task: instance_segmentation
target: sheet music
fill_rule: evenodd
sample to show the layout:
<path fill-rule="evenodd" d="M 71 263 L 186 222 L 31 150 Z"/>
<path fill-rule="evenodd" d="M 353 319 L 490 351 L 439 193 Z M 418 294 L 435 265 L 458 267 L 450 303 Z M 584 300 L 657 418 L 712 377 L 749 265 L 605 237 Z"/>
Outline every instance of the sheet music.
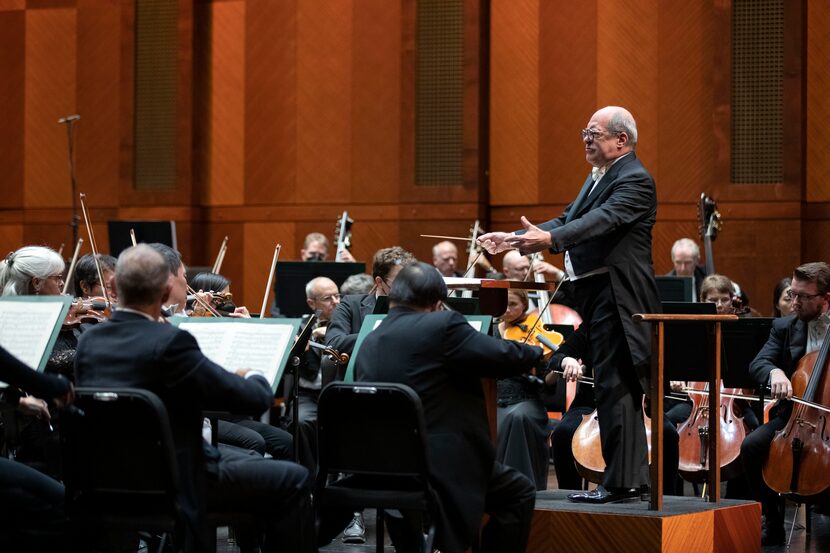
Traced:
<path fill-rule="evenodd" d="M 292 342 L 294 329 L 291 325 L 224 322 L 205 324 L 181 322 L 179 328 L 190 332 L 196 339 L 202 352 L 210 359 L 230 372 L 243 368 L 248 368 L 262 371 L 269 383 L 273 386 L 286 350 Z"/>
<path fill-rule="evenodd" d="M 45 354 L 48 345 L 64 304 L 60 302 L 24 302 L 2 301 L 0 305 L 0 345 L 31 368 L 37 368 Z"/>

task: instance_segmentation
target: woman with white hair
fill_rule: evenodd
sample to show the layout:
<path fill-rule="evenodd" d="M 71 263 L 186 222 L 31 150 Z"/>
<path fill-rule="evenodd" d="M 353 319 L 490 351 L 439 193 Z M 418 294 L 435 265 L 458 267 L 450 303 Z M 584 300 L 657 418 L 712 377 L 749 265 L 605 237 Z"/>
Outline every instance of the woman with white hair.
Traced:
<path fill-rule="evenodd" d="M 41 246 L 27 246 L 8 254 L 0 267 L 0 292 L 3 296 L 28 295 L 58 295 L 62 293 L 64 281 L 63 273 L 65 268 L 65 263 L 58 253 L 50 248 Z"/>

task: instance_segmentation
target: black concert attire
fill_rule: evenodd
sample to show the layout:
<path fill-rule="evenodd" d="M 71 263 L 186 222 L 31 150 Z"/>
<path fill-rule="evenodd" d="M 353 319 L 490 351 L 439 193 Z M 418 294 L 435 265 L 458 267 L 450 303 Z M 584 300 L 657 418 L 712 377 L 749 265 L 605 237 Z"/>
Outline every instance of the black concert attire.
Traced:
<path fill-rule="evenodd" d="M 549 434 L 547 410 L 540 395 L 543 387 L 544 372 L 540 370 L 534 378 L 522 375 L 497 380 L 497 433 L 496 456 L 497 461 L 505 465 L 516 469 L 534 482 L 537 490 L 545 490 L 547 486 L 549 455 L 548 438 Z"/>
<path fill-rule="evenodd" d="M 554 430 L 552 437 L 553 458 L 559 489 L 582 489 L 582 478 L 577 471 L 572 450 L 572 439 L 582 421 L 584 415 L 588 415 L 597 409 L 594 396 L 594 389 L 590 384 L 579 382 L 577 386 L 577 392 L 568 410 Z M 663 478 L 664 494 L 669 495 L 680 495 L 682 491 L 677 489 L 677 483 L 679 459 L 679 437 L 676 427 L 668 418 L 664 417 L 663 424 L 663 457 L 664 465 Z M 589 368 L 594 360 L 591 356 L 593 351 L 588 342 L 581 325 L 560 347 L 550 360 L 550 367 L 559 371 L 562 360 L 566 357 L 583 360 L 586 365 L 586 377 L 592 376 Z M 644 427 L 641 407 L 636 414 L 640 426 Z"/>
<path fill-rule="evenodd" d="M 607 464 L 603 484 L 605 488 L 637 488 L 648 483 L 647 447 L 644 426 L 640 424 L 641 398 L 647 387 L 650 368 L 651 329 L 648 324 L 635 322 L 631 316 L 636 313 L 659 313 L 661 309 L 652 264 L 652 228 L 655 222 L 657 202 L 653 179 L 633 152 L 615 160 L 604 175 L 596 181 L 589 175 L 578 197 L 558 218 L 543 223 L 538 227 L 551 232 L 552 253 L 565 253 L 565 269 L 573 284 L 583 322 L 580 328 L 586 330 L 591 349 L 603 455 Z"/>
<path fill-rule="evenodd" d="M 741 446 L 741 457 L 750 489 L 756 500 L 762 503 L 762 514 L 766 517 L 767 527 L 783 528 L 784 515 L 783 504 L 779 495 L 768 487 L 764 481 L 762 471 L 775 433 L 786 426 L 792 410 L 792 402 L 783 400 L 770 410 L 769 422 L 760 426 L 746 437 Z M 793 315 L 774 319 L 768 340 L 750 365 L 750 373 L 760 388 L 768 385 L 771 371 L 776 368 L 781 369 L 789 379 L 797 367 L 799 361 L 808 351 L 808 340 L 809 324 Z"/>
<path fill-rule="evenodd" d="M 98 325 L 84 333 L 78 344 L 75 364 L 76 380 L 82 386 L 136 387 L 150 390 L 159 396 L 167 408 L 184 490 L 180 501 L 198 546 L 207 547 L 209 537 L 204 515 L 207 507 L 215 506 L 225 511 L 251 511 L 268 517 L 265 545 L 267 551 L 307 551 L 313 546 L 313 519 L 310 507 L 311 482 L 306 469 L 294 463 L 235 453 L 228 449 L 217 450 L 205 442 L 202 436 L 203 410 L 223 410 L 256 417 L 271 406 L 273 394 L 270 385 L 261 375 L 251 373 L 244 379 L 227 371 L 204 356 L 192 335 L 173 326 L 156 322 L 137 312 L 120 310 L 115 312 L 109 322 Z"/>
<path fill-rule="evenodd" d="M 525 373 L 541 359 L 541 349 L 510 341 L 493 338 L 475 331 L 459 313 L 452 311 L 424 313 L 401 307 L 391 308 L 382 325 L 367 336 L 356 359 L 357 380 L 395 382 L 409 385 L 421 398 L 426 422 L 428 455 L 433 485 L 438 495 L 442 513 L 437 522 L 435 546 L 445 553 L 461 553 L 470 545 L 481 525 L 483 512 L 491 516 L 482 533 L 482 552 L 523 552 L 526 546 L 535 499 L 535 487 L 530 480 L 514 469 L 505 466 L 495 460 L 495 451 L 490 438 L 481 381 L 482 377 L 502 377 Z M 390 520 L 390 531 L 398 552 L 409 551 L 421 531 L 415 520 L 407 519 L 407 524 L 396 525 Z"/>
<path fill-rule="evenodd" d="M 7 551 L 59 551 L 66 548 L 64 504 L 64 486 L 56 480 L 22 463 L 0 456 L 0 550 Z M 39 398 L 48 400 L 65 395 L 70 389 L 70 382 L 62 377 L 39 373 L 26 365 L 0 347 L 0 380 L 21 390 L 9 388 L 4 393 L 4 408 L 14 408 L 23 392 L 29 393 Z"/>

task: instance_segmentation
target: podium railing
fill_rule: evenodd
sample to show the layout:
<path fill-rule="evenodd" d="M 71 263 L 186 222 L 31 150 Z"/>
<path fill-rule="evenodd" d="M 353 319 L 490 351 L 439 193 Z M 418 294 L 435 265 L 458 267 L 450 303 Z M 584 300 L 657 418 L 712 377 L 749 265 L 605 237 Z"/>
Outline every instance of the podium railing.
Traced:
<path fill-rule="evenodd" d="M 649 510 L 663 510 L 663 446 L 665 329 L 666 323 L 679 322 L 704 324 L 713 330 L 713 339 L 709 340 L 708 362 L 709 372 L 709 406 L 720 406 L 721 358 L 722 338 L 721 323 L 739 320 L 736 315 L 642 314 L 635 314 L 633 320 L 652 323 L 652 349 L 650 383 L 651 415 L 651 458 L 650 473 L 651 495 L 649 503 Z M 720 479 L 719 452 L 720 416 L 715 416 L 719 409 L 710 409 L 708 451 L 709 466 L 708 477 L 710 502 L 720 502 Z"/>

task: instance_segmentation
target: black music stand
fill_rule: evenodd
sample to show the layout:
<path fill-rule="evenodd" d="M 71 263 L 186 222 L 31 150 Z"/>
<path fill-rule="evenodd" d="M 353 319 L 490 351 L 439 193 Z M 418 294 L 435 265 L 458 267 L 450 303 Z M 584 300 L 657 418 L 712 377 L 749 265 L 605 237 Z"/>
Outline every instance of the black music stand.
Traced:
<path fill-rule="evenodd" d="M 709 362 L 708 356 L 712 334 L 706 326 L 691 322 L 673 322 L 666 325 L 664 337 L 665 350 L 664 365 L 664 375 L 667 380 L 679 380 L 701 382 L 708 380 L 709 372 L 708 368 Z M 674 302 L 662 302 L 663 314 L 706 315 L 716 315 L 716 305 L 712 303 Z"/>
<path fill-rule="evenodd" d="M 734 388 L 748 388 L 755 389 L 760 401 L 754 404 L 754 410 L 759 422 L 763 422 L 764 400 L 764 387 L 754 380 L 749 373 L 749 366 L 768 340 L 773 318 L 744 318 L 724 326 L 722 331 L 723 335 L 722 353 L 723 381 L 725 387 Z"/>
<path fill-rule="evenodd" d="M 288 359 L 284 374 L 291 375 L 292 381 L 289 392 L 292 404 L 292 415 L 291 432 L 293 439 L 293 458 L 294 462 L 298 462 L 298 454 L 299 442 L 297 434 L 299 411 L 299 378 L 298 369 L 300 365 L 316 321 L 317 316 L 313 314 L 308 317 L 307 321 L 299 333 L 296 341 L 289 352 Z"/>
<path fill-rule="evenodd" d="M 301 316 L 309 312 L 309 308 L 306 302 L 305 286 L 312 279 L 321 276 L 329 277 L 339 288 L 348 276 L 365 272 L 365 263 L 326 262 L 282 261 L 276 264 L 274 288 L 275 296 L 275 305 L 279 310 L 279 316 L 292 318 Z"/>

